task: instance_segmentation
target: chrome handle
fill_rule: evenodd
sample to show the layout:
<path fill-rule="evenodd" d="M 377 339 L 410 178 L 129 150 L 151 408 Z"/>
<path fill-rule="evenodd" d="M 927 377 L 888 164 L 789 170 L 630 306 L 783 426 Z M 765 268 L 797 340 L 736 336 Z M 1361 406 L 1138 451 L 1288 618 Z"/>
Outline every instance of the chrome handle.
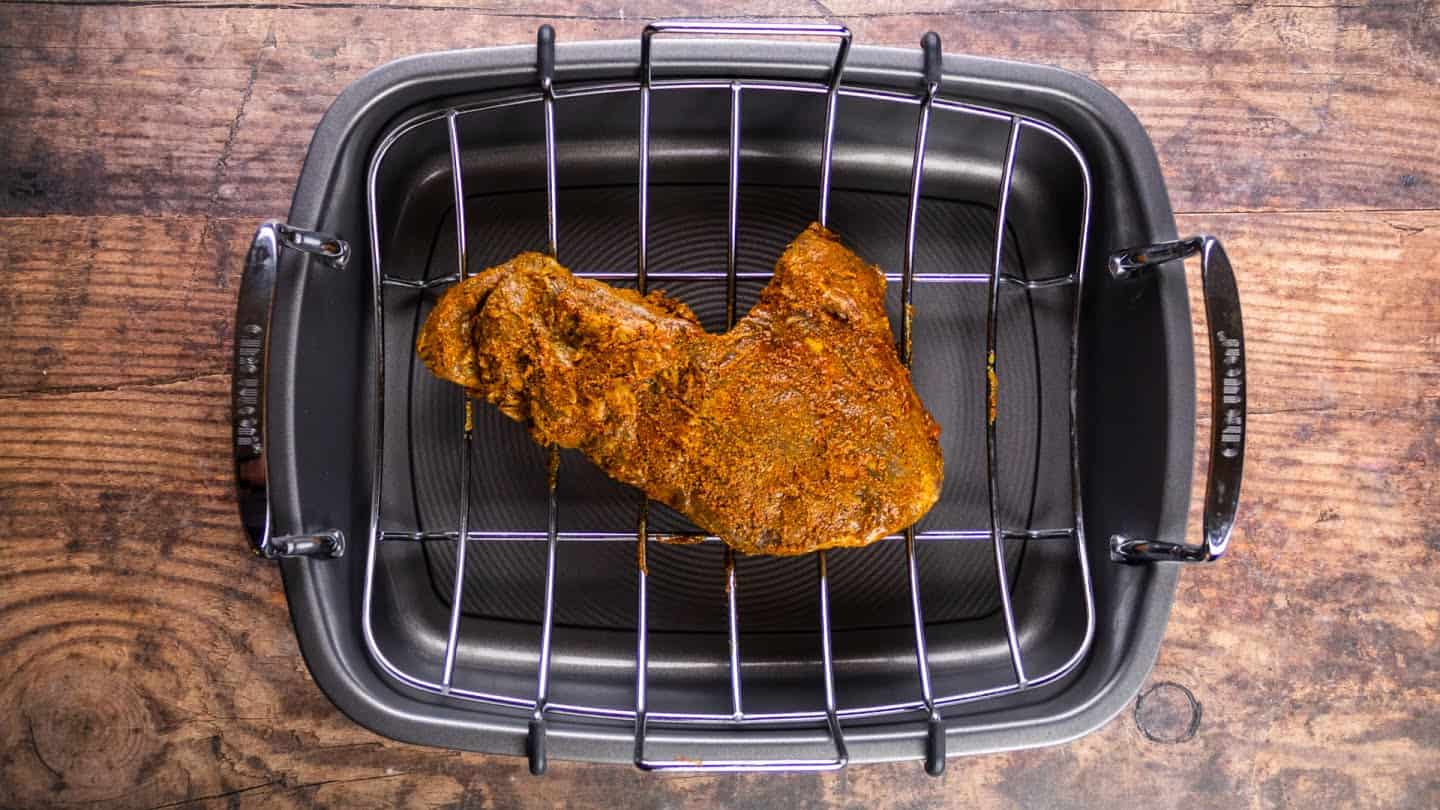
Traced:
<path fill-rule="evenodd" d="M 838 38 L 840 42 L 829 83 L 832 89 L 838 86 L 851 45 L 852 35 L 848 27 L 840 24 L 726 20 L 702 20 L 670 19 L 651 22 L 642 31 L 641 45 L 642 81 L 647 88 L 652 82 L 652 39 L 657 35 L 681 34 L 735 36 L 808 36 Z"/>
<path fill-rule="evenodd" d="M 268 363 L 269 332 L 282 248 L 289 248 L 318 257 L 322 264 L 341 270 L 349 260 L 349 249 L 345 242 L 333 236 L 297 229 L 271 220 L 260 225 L 246 256 L 237 303 L 232 394 L 232 417 L 235 469 L 240 516 L 254 553 L 270 559 L 291 556 L 340 556 L 344 549 L 344 535 L 335 529 L 309 534 L 272 536 L 268 489 L 268 470 L 265 450 L 268 442 L 265 386 Z"/>
<path fill-rule="evenodd" d="M 1211 339 L 1212 416 L 1211 448 L 1203 515 L 1203 543 L 1183 544 L 1116 536 L 1111 537 L 1112 559 L 1125 562 L 1163 561 L 1210 562 L 1225 554 L 1237 515 L 1244 457 L 1246 406 L 1245 353 L 1240 300 L 1232 266 L 1220 242 L 1211 236 L 1200 236 L 1118 252 L 1110 257 L 1109 268 L 1113 277 L 1122 279 L 1156 269 L 1161 265 L 1199 254 L 1208 331 Z"/>

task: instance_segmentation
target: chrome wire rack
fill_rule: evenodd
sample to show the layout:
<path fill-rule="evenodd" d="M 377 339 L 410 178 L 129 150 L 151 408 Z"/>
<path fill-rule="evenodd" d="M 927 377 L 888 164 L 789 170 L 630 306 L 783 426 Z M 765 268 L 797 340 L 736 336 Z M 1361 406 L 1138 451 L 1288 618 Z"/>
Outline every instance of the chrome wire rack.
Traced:
<path fill-rule="evenodd" d="M 556 85 L 554 30 L 543 25 L 536 40 L 539 88 L 476 104 L 424 113 L 395 128 L 373 153 L 368 172 L 369 239 L 373 264 L 376 430 L 371 515 L 362 600 L 363 639 L 374 662 L 399 684 L 449 700 L 525 711 L 530 716 L 526 748 L 533 773 L 546 770 L 549 726 L 560 718 L 633 722 L 634 764 L 647 771 L 834 770 L 848 764 L 845 721 L 882 717 L 912 718 L 926 727 L 926 769 L 932 776 L 943 772 L 946 751 L 945 708 L 1035 689 L 1068 675 L 1087 657 L 1095 631 L 1095 605 L 1081 512 L 1076 405 L 1080 296 L 1090 218 L 1091 174 L 1082 152 L 1066 134 L 1039 119 L 941 97 L 942 63 L 939 37 L 931 32 L 922 39 L 924 89 L 914 94 L 842 84 L 852 34 L 840 25 L 671 20 L 647 25 L 641 39 L 641 77 L 637 83 Z M 737 279 L 767 275 L 737 273 L 742 95 L 753 90 L 826 96 L 817 218 L 827 223 L 838 98 L 851 96 L 913 109 L 918 117 L 910 176 L 902 271 L 886 277 L 900 285 L 902 315 L 897 346 L 907 368 L 911 362 L 915 283 L 987 284 L 986 377 L 974 390 L 984 392 L 988 525 L 958 530 L 918 532 L 912 527 L 886 541 L 904 543 L 919 694 L 910 700 L 883 705 L 840 706 L 836 692 L 826 551 L 816 552 L 824 709 L 775 712 L 745 710 L 735 556 L 727 549 L 724 557 L 728 628 L 729 713 L 652 711 L 647 704 L 649 647 L 647 544 L 651 541 L 648 500 L 637 498 L 635 531 L 559 532 L 558 448 L 549 451 L 547 521 L 544 531 L 476 531 L 471 528 L 471 448 L 476 440 L 470 402 L 463 392 L 465 422 L 455 426 L 461 448 L 459 521 L 452 531 L 382 531 L 381 485 L 384 462 L 384 306 L 388 288 L 437 289 L 473 275 L 466 238 L 466 202 L 458 121 L 468 115 L 508 108 L 538 108 L 544 129 L 547 250 L 560 258 L 555 106 L 580 96 L 639 94 L 639 260 L 633 273 L 579 272 L 583 277 L 633 282 L 643 295 L 651 280 L 725 279 L 727 326 L 735 323 Z M 996 388 L 997 305 L 1002 284 L 1032 289 L 1072 287 L 1069 386 L 1071 526 L 1017 531 L 1003 528 L 997 503 Z M 728 250 L 725 272 L 652 272 L 647 265 L 650 169 L 650 106 L 653 92 L 682 93 L 700 90 L 729 91 Z M 557 557 L 561 541 L 636 542 L 638 599 L 633 709 L 552 701 L 550 685 Z M 923 273 L 915 268 L 915 245 L 932 111 L 939 109 L 1009 124 L 997 195 L 993 261 L 987 273 Z M 545 541 L 544 595 L 534 692 L 526 695 L 490 693 L 455 683 L 455 661 L 460 638 L 466 547 L 474 541 Z M 999 598 L 1013 678 L 1004 685 L 953 694 L 936 694 L 932 685 L 916 550 L 919 541 L 992 543 Z M 439 121 L 448 128 L 458 263 L 454 274 L 420 280 L 388 275 L 383 266 L 376 180 L 389 147 L 413 128 Z M 1083 208 L 1075 269 L 1067 275 L 1033 280 L 1001 271 L 1014 161 L 1025 137 L 1053 138 L 1074 157 L 1083 183 Z M 440 680 L 421 678 L 394 665 L 378 643 L 373 618 L 380 544 L 411 541 L 454 542 L 456 563 Z M 1072 543 L 1077 556 L 1086 615 L 1083 640 L 1063 664 L 1043 674 L 1027 670 L 1017 631 L 1003 544 L 1014 539 Z M 820 37 L 839 41 L 826 82 L 653 78 L 652 40 L 667 34 Z M 708 760 L 652 758 L 649 744 L 671 731 L 752 726 L 823 728 L 834 755 L 820 758 Z"/>

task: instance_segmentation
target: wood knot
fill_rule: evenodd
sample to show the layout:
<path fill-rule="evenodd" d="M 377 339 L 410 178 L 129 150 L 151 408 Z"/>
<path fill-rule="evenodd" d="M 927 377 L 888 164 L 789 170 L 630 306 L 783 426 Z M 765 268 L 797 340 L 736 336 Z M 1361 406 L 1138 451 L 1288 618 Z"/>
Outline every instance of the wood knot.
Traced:
<path fill-rule="evenodd" d="M 99 661 L 74 653 L 51 660 L 57 666 L 32 669 L 19 690 L 17 710 L 3 737 L 12 765 L 24 770 L 20 784 L 67 801 L 102 801 L 112 797 L 117 785 L 137 785 L 147 780 L 146 770 L 153 768 L 160 743 L 154 716 L 144 698 L 124 676 Z"/>

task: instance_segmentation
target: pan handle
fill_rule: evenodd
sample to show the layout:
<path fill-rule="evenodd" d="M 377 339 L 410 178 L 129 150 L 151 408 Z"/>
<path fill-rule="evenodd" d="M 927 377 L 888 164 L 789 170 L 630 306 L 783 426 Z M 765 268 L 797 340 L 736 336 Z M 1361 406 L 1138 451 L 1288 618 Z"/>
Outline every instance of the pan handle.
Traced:
<path fill-rule="evenodd" d="M 1244 457 L 1246 406 L 1245 353 L 1240 301 L 1232 266 L 1219 240 L 1206 235 L 1117 252 L 1109 258 L 1111 276 L 1121 279 L 1158 269 L 1161 265 L 1199 254 L 1208 331 L 1211 339 L 1211 449 L 1203 516 L 1203 543 L 1191 545 L 1117 536 L 1111 538 L 1112 559 L 1124 562 L 1165 561 L 1210 562 L 1225 554 L 1237 515 Z"/>
<path fill-rule="evenodd" d="M 676 34 L 698 36 L 803 36 L 833 38 L 840 41 L 828 82 L 832 90 L 838 88 L 850 50 L 853 33 L 843 24 L 812 22 L 782 22 L 712 19 L 660 19 L 647 24 L 641 35 L 641 75 L 643 83 L 647 89 L 653 80 L 652 57 L 652 40 L 655 36 Z"/>
<path fill-rule="evenodd" d="M 344 549 L 344 535 L 337 529 L 298 535 L 272 535 L 268 488 L 266 394 L 270 324 L 282 250 L 287 248 L 315 256 L 323 265 L 341 270 L 349 260 L 349 246 L 334 236 L 297 229 L 279 222 L 267 221 L 259 227 L 247 254 L 237 302 L 232 395 L 232 420 L 236 479 L 240 515 L 254 553 L 269 559 L 293 556 L 340 556 Z"/>

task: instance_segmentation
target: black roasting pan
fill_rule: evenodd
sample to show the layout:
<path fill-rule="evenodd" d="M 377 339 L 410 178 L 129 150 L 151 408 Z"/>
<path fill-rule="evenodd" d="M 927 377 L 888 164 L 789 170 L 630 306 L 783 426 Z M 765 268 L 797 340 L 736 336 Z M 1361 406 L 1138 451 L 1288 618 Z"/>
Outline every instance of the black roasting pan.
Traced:
<path fill-rule="evenodd" d="M 317 126 L 287 217 L 261 228 L 247 262 L 236 325 L 235 422 L 242 516 L 259 553 L 278 559 L 302 652 L 317 683 L 348 716 L 383 735 L 424 744 L 528 756 L 537 772 L 552 758 L 636 763 L 646 768 L 829 768 L 860 761 L 918 759 L 938 773 L 946 756 L 1056 743 L 1098 728 L 1133 698 L 1157 656 L 1182 563 L 1223 554 L 1238 497 L 1244 414 L 1243 340 L 1230 265 L 1213 238 L 1180 240 L 1151 141 L 1128 107 L 1093 81 L 1055 68 L 947 54 L 929 37 L 923 50 L 849 46 L 849 32 L 832 25 L 654 23 L 638 41 L 524 45 L 419 55 L 382 66 L 345 89 Z M 710 329 L 724 329 L 728 272 L 743 315 L 785 242 L 816 216 L 830 130 L 828 225 L 892 276 L 891 314 L 899 328 L 905 274 L 914 279 L 914 383 L 944 429 L 946 491 L 914 533 L 861 549 L 791 559 L 741 558 L 728 570 L 723 544 L 648 545 L 646 578 L 636 570 L 636 496 L 568 450 L 561 457 L 551 538 L 545 452 L 490 407 L 477 403 L 467 443 L 461 394 L 414 362 L 414 329 L 451 279 L 553 242 L 567 267 L 633 287 L 640 249 L 642 95 L 649 94 L 645 189 L 647 282 L 689 302 Z M 1204 526 L 1187 528 L 1196 409 L 1196 364 L 1183 258 L 1197 252 L 1206 297 L 1216 414 Z M 986 434 L 987 350 L 995 349 L 1000 417 Z M 648 530 L 658 534 L 696 531 L 680 516 L 652 504 Z M 918 198 L 914 182 L 920 120 L 927 126 Z"/>

